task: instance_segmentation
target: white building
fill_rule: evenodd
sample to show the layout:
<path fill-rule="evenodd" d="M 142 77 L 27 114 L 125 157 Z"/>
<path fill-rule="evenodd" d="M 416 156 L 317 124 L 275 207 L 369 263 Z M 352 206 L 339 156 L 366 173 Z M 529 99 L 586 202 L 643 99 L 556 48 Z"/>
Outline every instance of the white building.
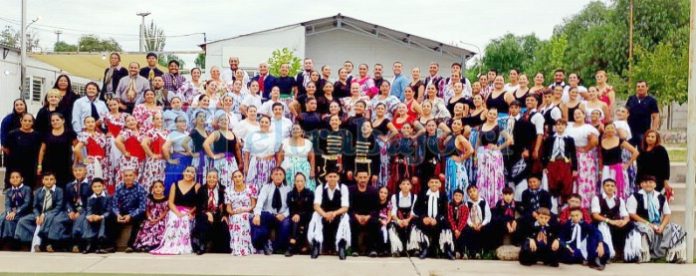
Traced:
<path fill-rule="evenodd" d="M 16 99 L 22 97 L 27 103 L 29 113 L 36 114 L 42 105 L 43 98 L 46 92 L 53 87 L 55 81 L 60 74 L 69 74 L 74 92 L 84 93 L 84 85 L 92 80 L 86 78 L 75 76 L 58 68 L 30 57 L 27 57 L 26 77 L 25 80 L 29 88 L 27 93 L 21 94 L 21 83 L 20 50 L 15 48 L 4 46 L 0 46 L 2 53 L 0 61 L 0 97 L 2 100 L 0 106 L 0 119 L 11 112 L 13 107 L 12 102 Z"/>
<path fill-rule="evenodd" d="M 228 59 L 232 56 L 240 57 L 240 68 L 252 71 L 256 69 L 259 63 L 267 61 L 273 51 L 277 49 L 287 48 L 293 51 L 295 55 L 301 58 L 313 58 L 316 70 L 323 65 L 329 65 L 332 70 L 332 78 L 337 79 L 337 69 L 341 67 L 346 60 L 350 60 L 355 66 L 353 74 L 357 75 L 357 64 L 366 63 L 372 68 L 375 63 L 383 64 L 385 77 L 392 76 L 391 65 L 396 61 L 401 61 L 404 66 L 404 74 L 410 77 L 410 67 L 420 67 L 422 76 L 427 74 L 427 67 L 432 61 L 440 64 L 440 74 L 448 78 L 450 64 L 457 62 L 464 64 L 477 53 L 468 50 L 429 39 L 395 30 L 338 14 L 333 16 L 275 28 L 211 42 L 200 46 L 206 50 L 206 68 L 217 66 L 228 69 Z"/>

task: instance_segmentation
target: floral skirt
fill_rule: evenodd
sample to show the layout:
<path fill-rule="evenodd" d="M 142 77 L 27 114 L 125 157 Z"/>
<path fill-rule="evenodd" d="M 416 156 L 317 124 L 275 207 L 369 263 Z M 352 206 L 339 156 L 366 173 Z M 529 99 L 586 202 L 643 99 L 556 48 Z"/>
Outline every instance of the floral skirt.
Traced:
<path fill-rule="evenodd" d="M 183 178 L 182 173 L 187 166 L 191 165 L 192 161 L 192 157 L 176 152 L 170 158 L 179 162 L 176 164 L 167 163 L 165 169 L 164 184 L 167 192 L 169 189 L 169 187 Z M 205 180 L 197 175 L 196 178 L 199 183 L 203 183 Z"/>
<path fill-rule="evenodd" d="M 316 183 L 314 178 L 310 178 L 310 174 L 311 166 L 307 158 L 302 158 L 292 157 L 294 158 L 289 158 L 284 161 L 281 166 L 285 169 L 286 173 L 286 180 L 288 185 L 294 188 L 294 183 L 295 177 L 297 173 L 302 173 L 307 180 L 305 186 L 305 187 L 311 191 L 315 191 Z"/>
<path fill-rule="evenodd" d="M 577 178 L 574 187 L 574 192 L 579 194 L 582 198 L 582 207 L 586 209 L 590 207 L 592 197 L 595 196 L 598 181 L 597 168 L 597 155 L 596 148 L 588 152 L 577 152 Z"/>
<path fill-rule="evenodd" d="M 118 164 L 119 168 L 119 172 L 116 178 L 116 186 L 118 183 L 122 183 L 122 176 L 120 172 L 123 168 L 133 168 L 137 178 L 138 182 L 142 184 L 143 175 L 141 173 L 144 162 L 133 156 L 129 157 L 121 156 Z"/>
<path fill-rule="evenodd" d="M 230 242 L 231 254 L 235 256 L 244 256 L 253 254 L 254 250 L 251 237 L 250 226 L 250 213 L 242 213 L 242 214 L 229 215 L 229 222 L 228 226 L 230 234 Z"/>
<path fill-rule="evenodd" d="M 387 186 L 389 182 L 389 175 L 390 157 L 388 151 L 389 143 L 384 141 L 380 139 L 376 139 L 380 152 L 380 169 L 378 177 L 378 181 L 379 187 Z"/>
<path fill-rule="evenodd" d="M 236 159 L 233 154 L 228 154 L 223 158 L 215 160 L 212 160 L 212 166 L 206 167 L 214 169 L 218 172 L 218 176 L 219 182 L 222 186 L 226 188 L 232 186 L 232 179 L 231 179 L 233 172 L 237 171 L 238 167 Z M 210 169 L 206 169 L 204 176 L 207 175 L 207 171 Z"/>
<path fill-rule="evenodd" d="M 635 162 L 631 164 L 630 163 L 628 170 L 626 170 L 626 172 L 628 179 L 628 184 L 630 193 L 629 195 L 640 190 L 640 188 L 636 183 L 637 166 L 636 166 Z M 623 149 L 622 154 L 622 160 L 624 163 L 629 161 L 631 158 L 631 152 L 625 149 Z"/>
<path fill-rule="evenodd" d="M 108 172 L 105 170 L 108 170 L 108 159 L 100 156 L 87 156 L 86 161 L 86 168 L 87 172 L 86 179 L 89 183 L 95 178 L 102 178 L 107 183 L 109 183 L 108 176 Z"/>
<path fill-rule="evenodd" d="M 160 244 L 158 248 L 150 251 L 151 254 L 160 255 L 171 255 L 190 254 L 192 253 L 191 236 L 193 225 L 192 221 L 187 214 L 180 218 L 171 210 L 167 213 L 165 230 Z M 184 213 L 190 212 L 189 207 L 180 206 L 176 206 L 179 212 Z"/>
<path fill-rule="evenodd" d="M 161 243 L 166 226 L 166 219 L 157 222 L 152 224 L 148 219 L 143 221 L 133 245 L 137 249 L 148 249 L 157 248 Z"/>
<path fill-rule="evenodd" d="M 122 154 L 117 148 L 114 143 L 115 140 L 112 136 L 111 138 L 107 138 L 108 140 L 106 151 L 107 151 L 107 163 L 106 176 L 109 181 L 105 184 L 109 194 L 113 195 L 115 191 L 115 187 L 120 181 L 120 162 Z"/>
<path fill-rule="evenodd" d="M 451 158 L 447 158 L 445 172 L 445 191 L 449 199 L 451 200 L 455 190 L 460 188 L 462 191 L 466 191 L 466 187 L 469 185 L 469 181 L 468 174 L 465 162 L 457 162 Z"/>
<path fill-rule="evenodd" d="M 162 159 L 155 159 L 148 157 L 146 160 L 144 167 L 142 171 L 141 184 L 146 191 L 150 191 L 149 190 L 152 185 L 155 180 L 164 181 L 165 177 L 165 173 L 166 161 Z"/>
<path fill-rule="evenodd" d="M 488 202 L 488 204 L 496 204 L 501 197 L 502 191 L 505 185 L 504 169 L 502 153 L 498 150 L 493 150 L 483 147 L 479 147 L 477 151 L 478 167 L 476 184 L 478 188 L 480 196 Z"/>
<path fill-rule="evenodd" d="M 477 161 L 478 159 L 476 154 L 475 154 L 465 161 L 467 168 L 469 184 L 476 185 L 477 175 L 478 162 Z M 478 139 L 479 131 L 477 128 L 472 128 L 471 131 L 469 138 L 470 143 L 475 147 Z"/>
<path fill-rule="evenodd" d="M 271 170 L 276 167 L 276 162 L 274 158 L 265 160 L 257 158 L 255 155 L 250 158 L 248 173 L 246 179 L 247 184 L 253 186 L 253 190 L 258 192 L 264 184 L 268 183 L 271 175 Z"/>
<path fill-rule="evenodd" d="M 629 184 L 629 179 L 627 171 L 623 169 L 623 163 L 618 163 L 613 165 L 607 165 L 603 166 L 602 171 L 602 182 L 607 179 L 613 179 L 616 183 L 616 195 L 623 200 L 627 200 L 629 196 L 633 193 L 632 188 Z"/>

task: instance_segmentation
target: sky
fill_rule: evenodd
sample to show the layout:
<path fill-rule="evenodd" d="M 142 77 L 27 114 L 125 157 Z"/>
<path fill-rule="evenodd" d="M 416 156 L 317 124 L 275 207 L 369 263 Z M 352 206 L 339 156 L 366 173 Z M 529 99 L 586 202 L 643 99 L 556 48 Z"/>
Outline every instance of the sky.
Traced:
<path fill-rule="evenodd" d="M 203 43 L 203 35 L 198 33 L 206 32 L 208 41 L 212 41 L 299 22 L 341 14 L 386 27 L 447 43 L 464 42 L 463 47 L 478 52 L 477 48 L 468 44 L 474 44 L 483 50 L 490 40 L 508 33 L 519 35 L 534 33 L 542 39 L 549 38 L 552 34 L 554 26 L 561 24 L 564 19 L 578 13 L 591 0 L 444 0 L 436 1 L 412 0 L 390 1 L 340 0 L 284 0 L 262 1 L 216 0 L 194 1 L 168 0 L 121 0 L 115 1 L 59 0 L 27 0 L 27 20 L 41 19 L 30 27 L 30 31 L 39 37 L 43 51 L 51 51 L 56 40 L 55 30 L 62 30 L 61 40 L 74 45 L 80 36 L 87 34 L 95 34 L 102 38 L 114 37 L 125 51 L 137 51 L 140 19 L 135 13 L 147 11 L 152 13 L 145 18 L 148 25 L 151 19 L 166 32 L 167 40 L 164 51 L 196 51 L 201 49 L 197 45 Z M 18 30 L 21 17 L 21 0 L 0 0 L 0 26 L 11 25 Z"/>

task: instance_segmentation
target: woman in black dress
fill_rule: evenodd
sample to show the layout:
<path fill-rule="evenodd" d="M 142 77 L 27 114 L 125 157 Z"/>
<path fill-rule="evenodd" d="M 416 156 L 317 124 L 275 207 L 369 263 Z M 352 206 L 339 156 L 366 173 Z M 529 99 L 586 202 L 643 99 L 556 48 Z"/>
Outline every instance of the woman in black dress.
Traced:
<path fill-rule="evenodd" d="M 68 123 L 66 127 L 67 129 L 72 130 L 72 112 L 74 103 L 80 96 L 74 92 L 71 85 L 71 81 L 68 75 L 63 74 L 58 76 L 54 85 L 52 89 L 59 89 L 61 98 L 58 106 L 58 110 L 65 116 L 65 119 Z"/>
<path fill-rule="evenodd" d="M 38 164 L 37 175 L 41 174 L 45 171 L 49 171 L 54 173 L 56 177 L 56 185 L 64 189 L 67 183 L 74 179 L 71 172 L 72 158 L 72 147 L 77 144 L 76 134 L 71 130 L 65 128 L 65 117 L 61 114 L 56 112 L 50 115 L 50 120 L 52 129 L 43 135 L 43 139 L 38 156 Z"/>
<path fill-rule="evenodd" d="M 3 147 L 4 152 L 4 145 L 6 145 L 6 139 L 9 133 L 13 130 L 20 128 L 20 122 L 22 117 L 27 111 L 27 107 L 26 102 L 22 99 L 16 99 L 13 103 L 13 112 L 4 117 L 0 126 L 0 143 Z M 4 153 L 7 154 L 7 152 Z"/>
<path fill-rule="evenodd" d="M 8 172 L 17 171 L 24 177 L 24 183 L 33 188 L 36 187 L 36 169 L 38 164 L 37 159 L 41 143 L 41 135 L 33 129 L 34 119 L 33 115 L 25 112 L 20 121 L 21 127 L 10 132 L 6 138 L 4 145 L 6 150 L 5 154 L 6 166 Z M 9 187 L 9 173 L 7 173 L 5 179 L 5 188 Z"/>
<path fill-rule="evenodd" d="M 66 116 L 65 110 L 61 110 L 59 106 L 61 101 L 60 91 L 55 89 L 47 91 L 45 98 L 44 104 L 39 110 L 36 116 L 35 124 L 34 128 L 42 135 L 46 134 L 52 129 L 50 119 L 51 115 L 56 112 Z"/>
<path fill-rule="evenodd" d="M 654 130 L 648 130 L 645 134 L 639 149 L 639 155 L 637 159 L 637 172 L 636 179 L 640 180 L 647 176 L 654 176 L 656 180 L 656 185 L 655 190 L 662 192 L 665 188 L 668 194 L 672 194 L 672 188 L 669 183 L 670 175 L 670 161 L 668 153 L 664 146 L 661 145 L 661 138 L 659 133 Z"/>

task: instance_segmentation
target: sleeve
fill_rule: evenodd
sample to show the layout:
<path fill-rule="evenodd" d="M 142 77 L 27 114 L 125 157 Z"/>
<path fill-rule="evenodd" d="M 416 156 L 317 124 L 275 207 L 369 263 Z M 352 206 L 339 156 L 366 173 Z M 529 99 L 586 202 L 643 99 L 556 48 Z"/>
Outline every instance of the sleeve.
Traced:
<path fill-rule="evenodd" d="M 91 215 L 93 214 L 93 210 L 94 200 L 93 198 L 89 198 L 86 204 L 86 210 L 85 214 L 87 215 Z"/>
<path fill-rule="evenodd" d="M 253 213 L 256 217 L 256 215 L 260 215 L 263 210 L 266 201 L 268 197 L 267 193 L 268 187 L 269 186 L 264 184 L 259 191 L 257 200 L 256 205 L 253 211 Z"/>
<path fill-rule="evenodd" d="M 144 213 L 146 209 L 146 199 L 144 191 L 140 188 L 135 192 L 138 194 L 134 195 L 137 197 L 138 205 L 138 206 L 135 210 L 131 211 L 129 215 L 134 218 L 136 218 L 141 217 Z"/>
<path fill-rule="evenodd" d="M 626 206 L 625 201 L 622 199 L 620 199 L 620 215 L 622 218 L 630 216 L 629 215 Z"/>
<path fill-rule="evenodd" d="M 47 212 L 52 213 L 58 213 L 65 210 L 63 210 L 64 202 L 64 194 L 63 190 L 58 187 L 55 188 L 54 197 L 54 207 L 49 211 Z"/>
<path fill-rule="evenodd" d="M 543 116 L 539 113 L 536 113 L 534 117 L 533 115 L 532 122 L 534 125 L 536 131 L 536 135 L 543 135 L 544 133 L 544 124 L 545 120 Z M 558 109 L 553 109 L 552 114 L 553 117 L 553 111 L 555 111 Z M 559 115 L 560 117 L 560 113 L 559 111 Z"/>
<path fill-rule="evenodd" d="M 323 190 L 323 185 L 318 185 L 315 190 L 314 195 L 314 203 L 315 205 L 320 204 L 322 203 L 323 197 L 322 188 Z"/>
<path fill-rule="evenodd" d="M 72 121 L 71 123 L 74 131 L 80 132 L 82 129 L 82 124 L 81 120 L 82 120 L 80 115 L 82 107 L 82 101 L 76 101 L 73 107 L 72 114 Z"/>
<path fill-rule="evenodd" d="M 2 121 L 1 125 L 0 126 L 0 144 L 5 145 L 7 141 L 6 141 L 10 131 L 11 131 L 10 127 L 13 115 L 9 115 L 11 116 L 6 116 Z"/>
<path fill-rule="evenodd" d="M 118 203 L 120 199 L 121 195 L 120 195 L 118 187 L 117 187 L 112 198 L 112 202 L 111 209 L 113 214 L 116 215 L 120 215 L 119 205 Z"/>
<path fill-rule="evenodd" d="M 659 171 L 660 177 L 661 177 L 665 180 L 669 180 L 670 178 L 670 161 L 668 153 L 664 147 L 660 146 L 655 150 L 659 150 L 659 156 L 658 160 L 661 160 L 658 163 L 660 167 Z"/>
<path fill-rule="evenodd" d="M 392 195 L 390 200 L 393 208 L 390 210 L 390 214 L 394 217 L 398 216 L 397 215 L 397 210 L 399 207 L 396 202 L 396 197 L 398 194 L 399 193 Z"/>
<path fill-rule="evenodd" d="M 659 113 L 659 108 L 656 100 L 653 99 L 650 103 L 649 110 L 650 108 L 650 114 Z"/>
<path fill-rule="evenodd" d="M 486 201 L 484 209 L 485 218 L 482 223 L 483 226 L 487 225 L 490 223 L 492 215 L 491 212 L 490 207 Z"/>
<path fill-rule="evenodd" d="M 10 209 L 11 211 L 11 200 L 7 200 L 10 199 L 10 195 L 11 189 L 6 189 L 4 192 L 4 196 L 5 200 L 4 204 L 5 208 L 4 210 L 8 213 Z M 30 201 L 26 200 L 25 199 L 25 204 L 22 205 L 25 205 Z M 17 212 L 19 212 L 20 207 L 17 207 Z M 0 219 L 4 219 L 5 218 L 0 218 Z"/>
<path fill-rule="evenodd" d="M 411 205 L 411 215 L 415 217 L 417 216 L 415 212 L 414 211 L 416 204 L 418 201 L 418 195 L 414 194 L 413 193 L 414 200 L 413 198 L 413 203 Z"/>
<path fill-rule="evenodd" d="M 594 196 L 591 201 L 591 213 L 594 214 L 598 214 L 601 212 L 601 208 L 599 203 L 599 199 L 598 196 Z M 623 199 L 621 202 L 623 203 Z"/>
<path fill-rule="evenodd" d="M 671 215 L 671 210 L 669 206 L 669 204 L 667 200 L 665 200 L 662 210 L 663 215 Z"/>
<path fill-rule="evenodd" d="M 637 201 L 635 197 L 633 195 L 629 197 L 626 203 L 626 209 L 629 214 L 636 214 L 637 212 Z"/>
<path fill-rule="evenodd" d="M 348 207 L 350 206 L 349 201 L 349 192 L 347 188 L 344 184 L 340 184 L 341 198 L 341 207 Z"/>
<path fill-rule="evenodd" d="M 104 218 L 105 219 L 110 218 L 112 213 L 111 214 L 110 209 L 112 202 L 112 198 L 108 196 L 106 196 L 106 206 L 105 210 L 103 214 L 101 214 Z"/>
<path fill-rule="evenodd" d="M 553 108 L 551 112 L 551 118 L 555 119 L 553 120 L 558 120 L 562 118 L 561 110 L 558 108 Z"/>

